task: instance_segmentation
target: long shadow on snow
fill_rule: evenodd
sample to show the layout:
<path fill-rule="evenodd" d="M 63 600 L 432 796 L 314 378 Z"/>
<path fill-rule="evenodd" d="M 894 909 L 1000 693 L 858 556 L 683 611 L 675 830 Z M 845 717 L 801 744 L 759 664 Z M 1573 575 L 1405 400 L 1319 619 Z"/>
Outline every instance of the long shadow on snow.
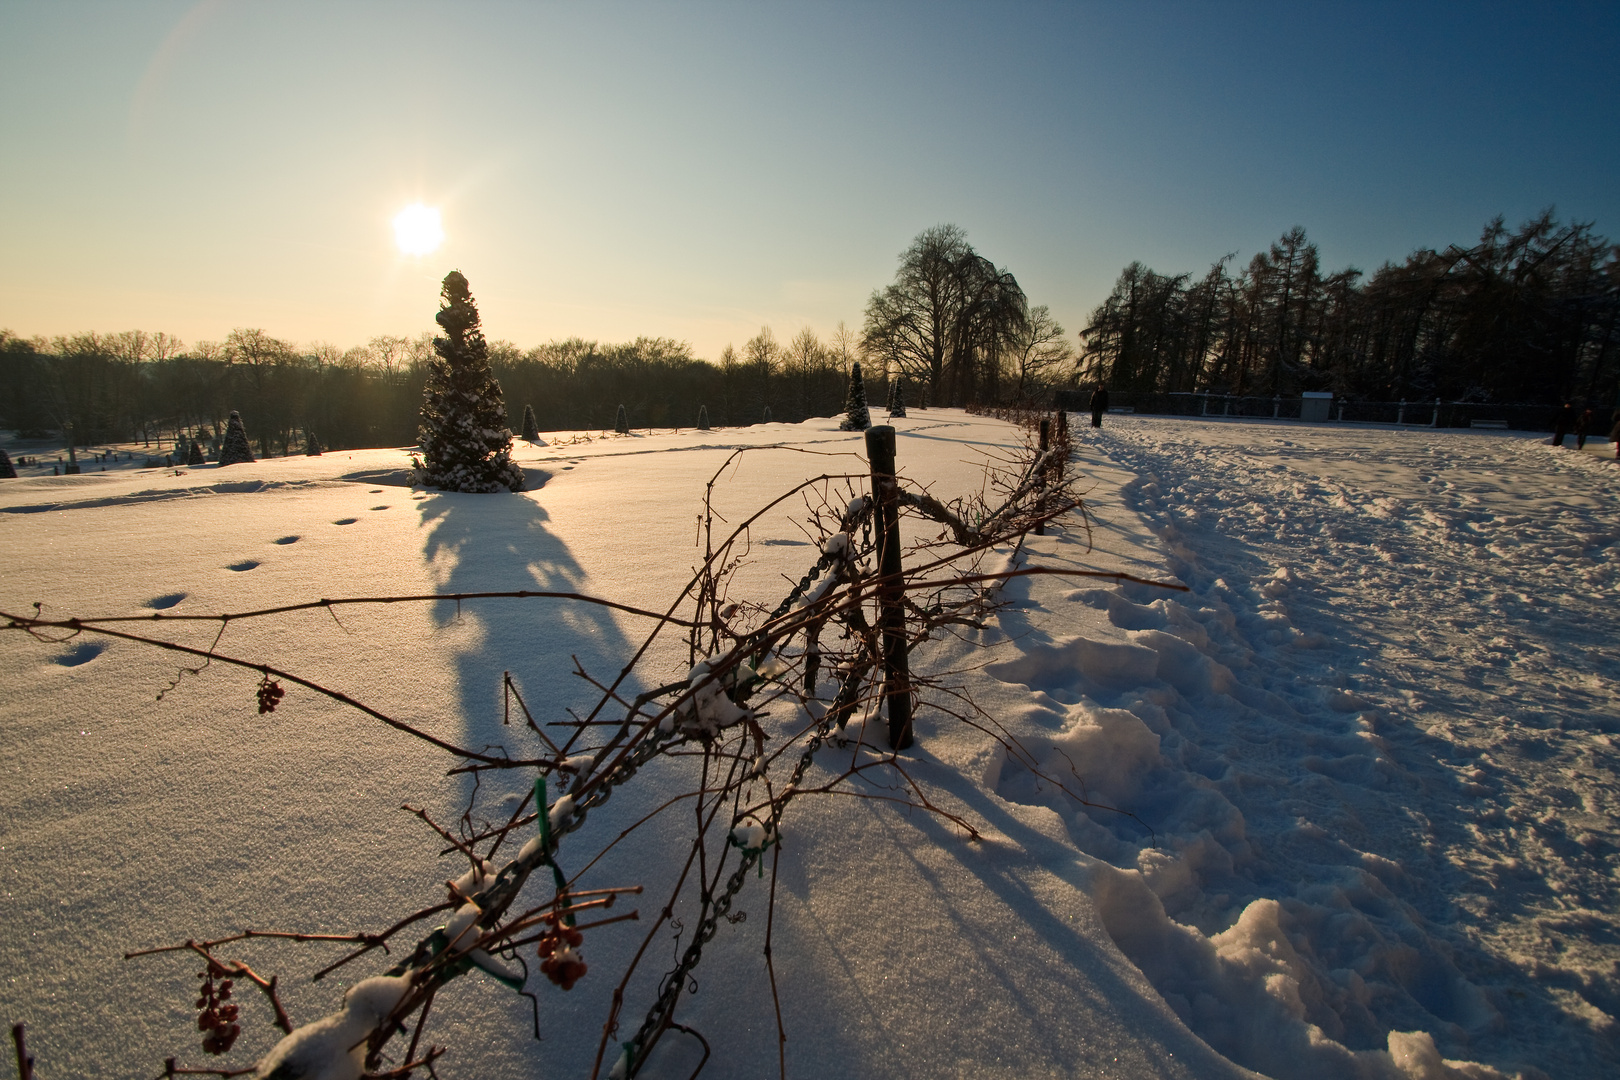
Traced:
<path fill-rule="evenodd" d="M 565 708 L 588 709 L 596 702 L 596 692 L 574 673 L 574 657 L 591 675 L 607 681 L 620 670 L 634 648 L 606 608 L 573 601 L 531 598 L 446 602 L 437 605 L 436 617 L 443 627 L 469 622 L 480 632 L 476 640 L 463 646 L 456 660 L 461 741 L 471 749 L 502 745 L 515 755 L 534 756 L 539 743 L 517 726 L 503 727 L 503 672 L 509 671 L 538 723 L 569 719 Z M 584 571 L 567 546 L 545 526 L 550 517 L 531 492 L 516 495 L 436 493 L 420 504 L 423 525 L 430 528 L 423 550 L 427 561 L 445 565 L 439 589 L 450 592 L 541 590 L 592 593 Z M 533 778 L 526 773 L 503 785 L 519 790 Z M 547 731 L 560 744 L 571 729 L 559 727 Z M 530 483 L 542 482 L 545 474 L 529 470 Z"/>
<path fill-rule="evenodd" d="M 870 809 L 870 828 L 887 836 L 883 846 L 908 860 L 911 872 L 957 925 L 956 938 L 974 951 L 978 968 L 994 979 L 993 985 L 953 988 L 952 995 L 1013 1002 L 1016 1013 L 1049 1032 L 1053 1051 L 1050 1068 L 1077 1067 L 1086 1075 L 1118 1067 L 1120 1048 L 1109 1045 L 1105 1032 L 1140 1028 L 1144 996 L 1154 992 L 1097 948 L 1101 927 L 1088 934 L 1049 907 L 1030 879 L 1047 872 L 1081 892 L 1088 886 L 1085 861 L 1074 848 L 1027 825 L 958 766 L 941 763 L 926 750 L 933 723 L 925 718 L 919 720 L 919 743 L 908 755 L 919 781 L 945 791 L 970 820 L 985 823 L 1018 846 L 1014 852 L 997 843 L 990 854 L 972 849 L 953 825 L 919 810 L 902 819 L 886 807 Z M 1241 1075 L 1188 1029 L 1164 1014 L 1148 1024 L 1165 1041 L 1156 1048 L 1150 1038 L 1135 1045 L 1141 1056 L 1129 1064 L 1147 1075 L 1179 1075 L 1184 1068 L 1199 1076 Z M 987 926 L 973 890 L 980 889 L 1014 921 Z M 864 944 L 847 921 L 828 931 L 829 939 L 843 938 L 850 951 L 859 952 Z M 1059 1011 L 1071 1000 L 1083 1001 L 1083 1023 Z M 1061 986 L 1050 999 L 1039 985 L 1043 978 Z M 880 919 L 883 934 L 897 932 L 895 925 Z M 987 1059 L 994 1056 L 995 1047 L 986 1046 Z M 919 909 L 931 906 L 916 896 Z M 1101 1035 L 1081 1029 L 1094 1026 Z"/>

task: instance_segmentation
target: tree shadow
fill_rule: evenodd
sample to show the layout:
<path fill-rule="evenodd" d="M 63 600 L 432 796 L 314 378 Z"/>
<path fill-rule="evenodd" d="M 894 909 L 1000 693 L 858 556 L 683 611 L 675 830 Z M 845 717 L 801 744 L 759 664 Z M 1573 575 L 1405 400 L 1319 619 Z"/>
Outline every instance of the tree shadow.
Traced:
<path fill-rule="evenodd" d="M 513 702 L 511 726 L 505 726 L 504 673 L 509 672 L 539 725 L 568 720 L 570 708 L 582 715 L 596 703 L 601 693 L 575 673 L 575 660 L 586 671 L 606 683 L 621 670 L 634 648 L 609 610 L 596 605 L 552 598 L 506 598 L 436 603 L 434 617 L 456 655 L 459 740 L 470 749 L 501 746 L 516 756 L 534 756 L 540 751 L 538 740 L 521 730 L 522 714 Z M 459 593 L 527 590 L 592 593 L 585 571 L 566 544 L 547 528 L 549 516 L 532 491 L 512 495 L 435 492 L 420 503 L 421 525 L 428 530 L 422 553 L 442 592 Z M 486 794 L 491 783 L 518 790 L 533 779 L 527 772 L 484 779 Z M 570 727 L 552 727 L 546 733 L 560 745 L 571 732 Z M 529 471 L 531 488 L 544 483 L 545 474 Z M 627 683 L 631 695 L 641 690 L 633 675 Z"/>

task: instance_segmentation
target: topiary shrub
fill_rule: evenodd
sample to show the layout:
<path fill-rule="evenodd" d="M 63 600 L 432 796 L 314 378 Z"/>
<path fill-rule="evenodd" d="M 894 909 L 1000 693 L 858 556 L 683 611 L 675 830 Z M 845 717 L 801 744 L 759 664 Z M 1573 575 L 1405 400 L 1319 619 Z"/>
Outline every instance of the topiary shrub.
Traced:
<path fill-rule="evenodd" d="M 253 463 L 255 459 L 250 447 L 242 419 L 237 411 L 231 411 L 229 418 L 223 443 L 219 452 L 219 465 L 224 466 L 242 463 Z M 192 439 L 191 457 L 188 464 L 195 465 L 204 464 L 200 442 Z"/>
<path fill-rule="evenodd" d="M 500 386 L 492 374 L 478 312 L 465 276 L 454 270 L 442 280 L 441 307 L 435 318 L 447 336 L 434 338 L 435 358 L 431 361 L 421 411 L 419 480 L 423 485 L 456 492 L 520 491 L 523 486 L 523 472 L 510 458 L 511 431 L 505 426 L 507 415 Z"/>
<path fill-rule="evenodd" d="M 621 403 L 618 407 L 614 429 L 616 433 L 624 434 L 628 434 L 630 429 L 627 414 L 626 407 Z"/>
<path fill-rule="evenodd" d="M 860 362 L 852 363 L 850 380 L 845 407 L 845 418 L 840 425 L 840 430 L 851 431 L 864 431 L 871 426 Z"/>
<path fill-rule="evenodd" d="M 710 423 L 706 407 L 706 405 L 700 405 L 700 408 L 697 420 L 697 429 L 704 431 L 710 430 Z"/>

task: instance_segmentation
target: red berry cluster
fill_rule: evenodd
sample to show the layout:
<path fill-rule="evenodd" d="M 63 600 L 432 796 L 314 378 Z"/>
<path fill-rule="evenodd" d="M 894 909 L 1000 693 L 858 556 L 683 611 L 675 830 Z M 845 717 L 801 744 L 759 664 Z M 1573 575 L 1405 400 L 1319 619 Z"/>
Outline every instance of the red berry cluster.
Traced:
<path fill-rule="evenodd" d="M 538 941 L 538 952 L 542 960 L 540 967 L 549 980 L 567 992 L 587 971 L 587 965 L 575 950 L 582 944 L 583 936 L 580 931 L 562 924 L 560 916 L 554 914 L 543 917 L 553 928 Z"/>
<path fill-rule="evenodd" d="M 270 679 L 266 674 L 262 679 L 257 689 L 259 711 L 261 715 L 274 712 L 285 693 L 279 683 Z"/>
<path fill-rule="evenodd" d="M 198 1028 L 204 1032 L 203 1049 L 210 1054 L 221 1055 L 229 1051 L 240 1033 L 240 1027 L 236 1022 L 239 1011 L 238 1006 L 230 1001 L 233 983 L 225 977 L 216 986 L 215 977 L 226 974 L 223 968 L 210 964 L 209 969 L 197 975 L 203 982 L 196 1006 L 199 1010 Z"/>

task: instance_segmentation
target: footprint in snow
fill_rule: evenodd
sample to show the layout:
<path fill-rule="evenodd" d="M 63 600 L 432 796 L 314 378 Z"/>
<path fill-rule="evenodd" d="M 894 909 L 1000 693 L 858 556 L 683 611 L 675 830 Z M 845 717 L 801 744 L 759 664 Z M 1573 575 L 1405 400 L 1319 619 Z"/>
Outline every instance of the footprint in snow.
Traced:
<path fill-rule="evenodd" d="M 299 541 L 302 537 L 295 535 L 289 535 L 277 539 L 272 542 L 278 545 L 289 545 Z"/>
<path fill-rule="evenodd" d="M 345 518 L 336 520 L 332 524 L 342 526 L 352 524 L 357 522 L 358 518 Z"/>
<path fill-rule="evenodd" d="M 148 601 L 145 606 L 155 610 L 164 610 L 175 606 L 189 594 L 183 592 L 178 592 L 159 596 Z"/>
<path fill-rule="evenodd" d="M 66 667 L 76 667 L 89 662 L 104 652 L 107 647 L 105 643 L 97 641 L 81 643 L 55 659 L 57 664 Z"/>
<path fill-rule="evenodd" d="M 389 509 L 389 506 L 385 504 L 386 505 L 380 505 L 369 508 L 373 511 L 380 511 Z"/>
<path fill-rule="evenodd" d="M 382 493 L 384 489 L 369 489 L 367 493 L 375 494 Z"/>
<path fill-rule="evenodd" d="M 227 569 L 238 572 L 243 572 L 257 567 L 261 564 L 256 560 L 244 560 L 228 565 Z"/>

